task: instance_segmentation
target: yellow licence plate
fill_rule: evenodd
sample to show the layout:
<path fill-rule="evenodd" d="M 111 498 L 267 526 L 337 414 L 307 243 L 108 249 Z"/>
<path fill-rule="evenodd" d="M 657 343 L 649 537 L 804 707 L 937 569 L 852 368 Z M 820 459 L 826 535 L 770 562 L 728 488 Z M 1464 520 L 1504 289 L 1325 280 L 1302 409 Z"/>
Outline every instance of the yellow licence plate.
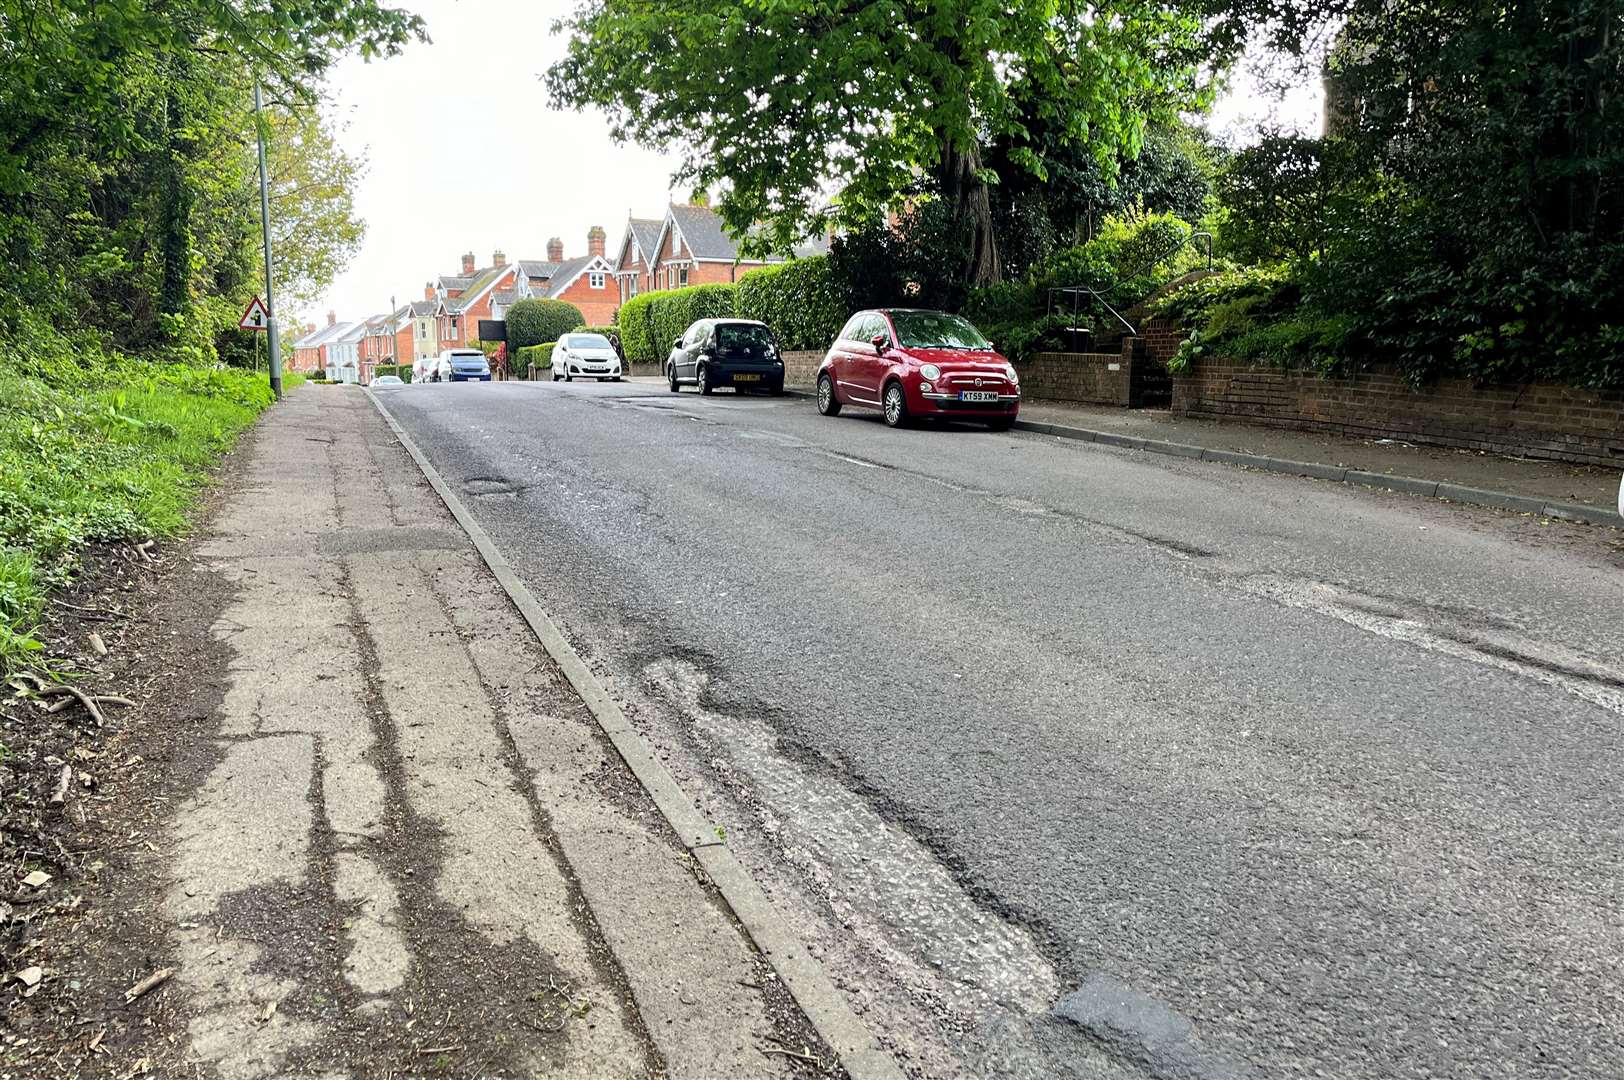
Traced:
<path fill-rule="evenodd" d="M 733 376 L 733 381 L 738 382 L 748 382 L 759 381 L 761 377 L 759 374 L 745 374 L 741 373 Z"/>

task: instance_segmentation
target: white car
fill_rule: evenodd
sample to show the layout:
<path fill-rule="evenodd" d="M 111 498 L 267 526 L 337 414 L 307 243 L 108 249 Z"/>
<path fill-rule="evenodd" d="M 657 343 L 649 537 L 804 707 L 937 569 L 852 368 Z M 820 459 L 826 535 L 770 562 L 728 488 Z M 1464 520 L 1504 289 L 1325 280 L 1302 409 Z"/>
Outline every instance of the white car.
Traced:
<path fill-rule="evenodd" d="M 572 381 L 577 377 L 619 381 L 622 377 L 621 361 L 613 346 L 604 335 L 593 333 L 570 333 L 563 336 L 554 346 L 550 363 L 552 380 Z"/>

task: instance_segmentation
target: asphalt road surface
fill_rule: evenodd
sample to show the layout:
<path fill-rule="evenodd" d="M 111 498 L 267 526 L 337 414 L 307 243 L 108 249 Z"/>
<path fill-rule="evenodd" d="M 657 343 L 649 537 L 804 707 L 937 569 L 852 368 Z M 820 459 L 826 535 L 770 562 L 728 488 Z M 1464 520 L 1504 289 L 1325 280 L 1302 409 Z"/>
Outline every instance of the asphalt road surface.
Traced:
<path fill-rule="evenodd" d="M 1624 1077 L 1624 546 L 1618 533 L 1309 480 L 970 427 L 890 431 L 872 413 L 822 419 L 807 399 L 677 395 L 647 384 L 468 384 L 403 388 L 379 394 L 597 668 L 898 1059 L 917 1076 Z"/>

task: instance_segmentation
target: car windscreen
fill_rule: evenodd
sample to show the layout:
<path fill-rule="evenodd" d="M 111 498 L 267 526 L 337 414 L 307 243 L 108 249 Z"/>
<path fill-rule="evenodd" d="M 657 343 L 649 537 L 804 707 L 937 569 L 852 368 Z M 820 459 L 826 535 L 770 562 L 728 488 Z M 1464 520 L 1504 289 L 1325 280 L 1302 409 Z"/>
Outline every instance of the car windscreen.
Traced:
<path fill-rule="evenodd" d="M 454 363 L 473 363 L 477 362 L 481 363 L 485 361 L 485 357 L 483 353 L 479 352 L 455 352 L 450 354 L 449 359 Z"/>
<path fill-rule="evenodd" d="M 775 344 L 770 330 L 764 325 L 722 323 L 716 327 L 717 347 L 725 353 L 758 356 L 765 355 Z"/>
<path fill-rule="evenodd" d="M 573 349 L 600 349 L 607 350 L 613 347 L 607 338 L 598 334 L 578 334 L 570 335 L 565 339 L 567 347 Z"/>
<path fill-rule="evenodd" d="M 898 338 L 897 345 L 903 348 L 941 348 L 991 351 L 992 346 L 974 326 L 961 317 L 943 312 L 925 311 L 895 311 L 890 314 Z"/>

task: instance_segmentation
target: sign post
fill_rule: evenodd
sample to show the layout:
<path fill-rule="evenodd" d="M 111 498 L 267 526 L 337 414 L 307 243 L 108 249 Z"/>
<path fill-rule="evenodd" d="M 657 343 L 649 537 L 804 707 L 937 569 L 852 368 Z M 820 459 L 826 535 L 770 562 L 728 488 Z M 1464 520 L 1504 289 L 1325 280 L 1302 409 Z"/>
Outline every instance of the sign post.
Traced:
<path fill-rule="evenodd" d="M 264 316 L 269 342 L 269 370 L 271 387 L 276 400 L 282 398 L 282 375 L 279 338 L 274 313 L 273 262 L 269 219 L 268 182 L 263 114 L 260 83 L 256 77 L 254 88 L 254 96 L 260 187 L 265 278 Z"/>

